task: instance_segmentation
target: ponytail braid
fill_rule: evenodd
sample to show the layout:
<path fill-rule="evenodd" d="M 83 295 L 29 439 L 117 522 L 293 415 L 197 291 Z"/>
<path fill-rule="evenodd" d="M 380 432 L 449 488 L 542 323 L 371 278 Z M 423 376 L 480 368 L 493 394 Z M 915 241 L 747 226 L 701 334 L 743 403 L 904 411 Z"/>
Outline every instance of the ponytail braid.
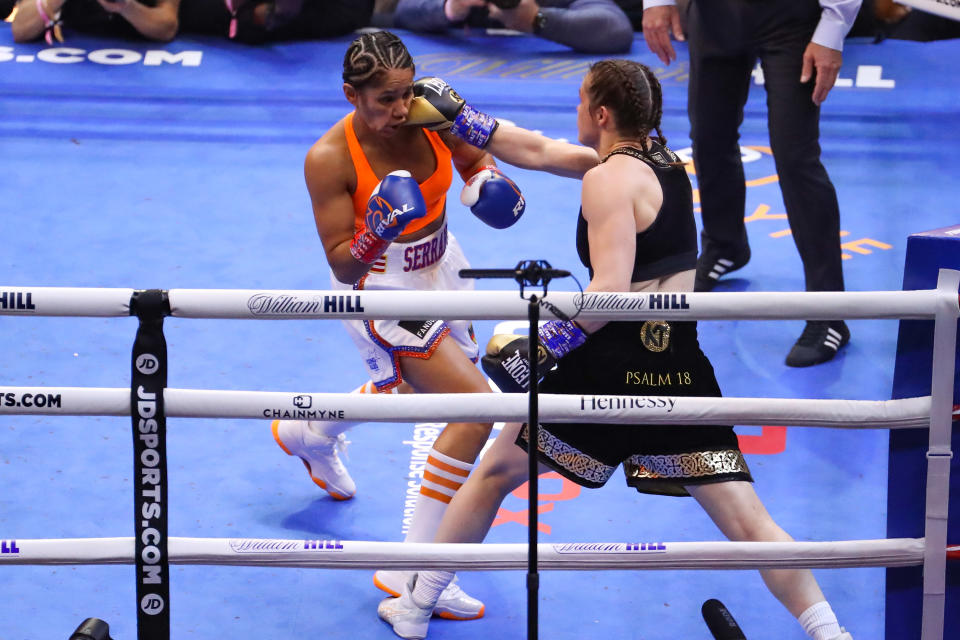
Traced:
<path fill-rule="evenodd" d="M 666 140 L 660 128 L 662 113 L 662 88 L 654 73 L 647 66 L 634 61 L 619 59 L 606 59 L 593 64 L 588 71 L 590 80 L 587 90 L 591 104 L 597 106 L 606 106 L 613 112 L 619 133 L 624 136 L 642 139 L 649 137 L 653 138 L 661 145 L 666 145 Z M 649 153 L 649 149 L 643 148 L 644 153 Z M 650 132 L 656 132 L 656 137 L 652 136 Z"/>

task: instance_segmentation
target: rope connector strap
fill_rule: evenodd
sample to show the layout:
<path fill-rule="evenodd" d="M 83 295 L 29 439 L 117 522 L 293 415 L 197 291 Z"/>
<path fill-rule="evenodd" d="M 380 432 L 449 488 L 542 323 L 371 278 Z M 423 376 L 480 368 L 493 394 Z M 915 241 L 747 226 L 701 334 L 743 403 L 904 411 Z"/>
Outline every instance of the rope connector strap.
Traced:
<path fill-rule="evenodd" d="M 137 617 L 138 640 L 170 640 L 170 601 L 169 576 L 167 478 L 164 391 L 167 385 L 168 358 L 162 320 L 171 314 L 168 291 L 154 289 L 134 292 L 130 300 L 130 314 L 139 320 L 132 356 L 130 401 L 134 450 L 134 511 Z"/>

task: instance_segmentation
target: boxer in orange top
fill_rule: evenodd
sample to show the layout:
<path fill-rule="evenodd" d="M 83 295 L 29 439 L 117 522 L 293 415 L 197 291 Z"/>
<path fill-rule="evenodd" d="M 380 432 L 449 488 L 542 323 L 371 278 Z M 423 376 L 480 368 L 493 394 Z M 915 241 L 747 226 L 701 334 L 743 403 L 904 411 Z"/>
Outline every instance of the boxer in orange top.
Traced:
<path fill-rule="evenodd" d="M 458 278 L 458 271 L 469 266 L 456 239 L 447 229 L 446 196 L 452 180 L 452 166 L 467 183 L 462 199 L 478 217 L 497 229 L 510 225 L 523 212 L 524 202 L 515 184 L 498 171 L 491 156 L 448 133 L 439 133 L 406 123 L 413 99 L 414 63 L 402 41 L 390 32 L 361 34 L 347 49 L 343 67 L 343 92 L 355 110 L 338 122 L 311 147 L 305 160 L 305 179 L 311 197 L 316 225 L 329 265 L 334 289 L 368 290 L 375 289 L 472 289 L 472 281 Z M 479 353 L 470 322 L 427 319 L 416 321 L 378 320 L 344 320 L 372 379 L 357 391 L 375 392 L 476 393 L 491 390 L 476 364 Z M 466 478 L 491 431 L 490 423 L 450 423 L 443 429 L 430 450 L 406 542 L 430 542 L 450 500 Z M 356 487 L 336 453 L 345 443 L 343 432 L 352 425 L 344 422 L 276 421 L 272 426 L 276 441 L 289 454 L 302 458 L 313 480 L 337 499 L 352 498 Z M 469 620 L 483 615 L 483 605 L 453 585 L 442 595 L 438 616 Z M 388 593 L 398 596 L 409 574 L 379 571 L 374 583 Z"/>

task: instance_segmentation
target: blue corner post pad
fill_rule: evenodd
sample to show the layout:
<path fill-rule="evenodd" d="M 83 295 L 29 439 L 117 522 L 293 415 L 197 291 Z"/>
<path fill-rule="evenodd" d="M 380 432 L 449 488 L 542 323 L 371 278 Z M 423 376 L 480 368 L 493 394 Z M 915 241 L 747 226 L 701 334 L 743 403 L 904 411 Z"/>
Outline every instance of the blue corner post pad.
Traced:
<path fill-rule="evenodd" d="M 891 430 L 889 441 L 887 538 L 924 537 L 925 503 L 928 432 L 922 429 Z M 960 225 L 912 234 L 908 238 L 902 290 L 936 289 L 939 269 L 960 269 Z M 892 394 L 893 399 L 930 395 L 934 323 L 930 320 L 901 320 L 899 329 Z M 916 638 L 921 627 L 922 599 L 922 567 L 887 568 L 886 591 L 886 638 Z M 960 565 L 947 562 L 945 629 L 960 629 Z M 948 543 L 953 544 L 960 540 L 960 455 L 952 458 L 948 529 Z M 951 447 L 954 452 L 960 451 L 960 431 L 955 410 Z M 960 405 L 960 377 L 955 377 L 953 389 L 953 405 Z M 958 353 L 956 364 L 960 364 L 960 351 Z"/>

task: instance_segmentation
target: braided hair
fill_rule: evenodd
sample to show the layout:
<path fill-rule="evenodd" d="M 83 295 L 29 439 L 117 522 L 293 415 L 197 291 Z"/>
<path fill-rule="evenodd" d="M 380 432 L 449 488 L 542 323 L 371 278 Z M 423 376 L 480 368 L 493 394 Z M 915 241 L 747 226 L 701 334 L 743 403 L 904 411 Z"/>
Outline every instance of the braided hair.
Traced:
<path fill-rule="evenodd" d="M 371 33 L 365 33 L 356 38 L 349 46 L 344 57 L 342 77 L 344 82 L 358 89 L 374 83 L 389 69 L 410 69 L 416 71 L 412 57 L 400 38 L 388 31 L 379 31 Z"/>
<path fill-rule="evenodd" d="M 605 106 L 613 112 L 619 134 L 634 138 L 644 139 L 648 137 L 654 138 L 661 146 L 666 146 L 666 140 L 660 128 L 662 113 L 662 91 L 660 83 L 650 68 L 638 62 L 624 59 L 605 59 L 592 64 L 589 69 L 589 80 L 586 88 L 591 106 Z M 650 131 L 655 131 L 657 136 L 651 136 Z M 644 143 L 644 152 L 649 152 Z"/>

